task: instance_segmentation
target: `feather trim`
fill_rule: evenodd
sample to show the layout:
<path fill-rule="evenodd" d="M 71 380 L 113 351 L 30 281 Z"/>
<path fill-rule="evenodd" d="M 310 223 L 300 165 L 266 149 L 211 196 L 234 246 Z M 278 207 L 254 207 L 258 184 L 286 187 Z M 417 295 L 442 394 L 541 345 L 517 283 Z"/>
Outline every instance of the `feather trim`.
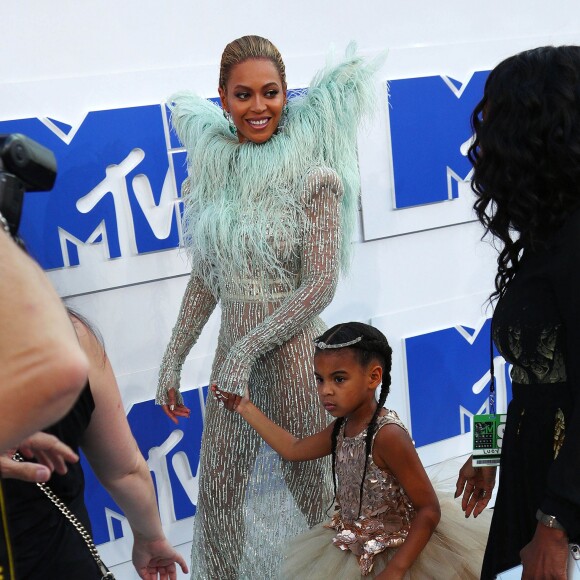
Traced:
<path fill-rule="evenodd" d="M 328 167 L 336 171 L 343 185 L 341 262 L 343 271 L 348 267 L 360 188 L 356 144 L 357 128 L 365 115 L 372 113 L 375 105 L 374 75 L 383 60 L 366 61 L 355 53 L 355 45 L 350 44 L 343 61 L 336 65 L 328 65 L 316 75 L 306 93 L 290 100 L 285 130 L 262 144 L 240 143 L 230 133 L 220 107 L 189 92 L 178 93 L 171 98 L 172 124 L 187 152 L 189 183 L 184 192 L 184 242 L 192 262 L 192 270 L 204 279 L 217 298 L 221 278 L 229 281 L 257 276 L 293 287 L 293 279 L 285 268 L 299 250 L 304 216 L 303 190 L 307 175 L 318 167 Z"/>
<path fill-rule="evenodd" d="M 295 111 L 296 121 L 290 126 L 296 140 L 306 143 L 320 155 L 319 164 L 335 169 L 341 180 L 344 191 L 341 209 L 342 227 L 341 262 L 343 272 L 348 270 L 352 251 L 352 242 L 359 205 L 360 183 L 357 150 L 357 131 L 363 120 L 372 116 L 376 108 L 376 91 L 374 82 L 376 73 L 384 63 L 386 53 L 371 60 L 366 60 L 356 53 L 356 44 L 353 42 L 348 45 L 343 61 L 335 65 L 329 57 L 326 67 L 315 76 L 304 96 L 291 100 L 288 105 L 290 110 Z"/>

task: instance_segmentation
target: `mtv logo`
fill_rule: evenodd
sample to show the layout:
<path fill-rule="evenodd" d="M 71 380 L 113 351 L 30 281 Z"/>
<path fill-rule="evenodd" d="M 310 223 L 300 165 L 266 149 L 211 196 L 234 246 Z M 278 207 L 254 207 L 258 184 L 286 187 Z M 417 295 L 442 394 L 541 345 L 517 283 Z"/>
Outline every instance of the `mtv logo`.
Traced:
<path fill-rule="evenodd" d="M 77 294 L 186 274 L 189 270 L 186 259 L 177 250 L 181 244 L 181 187 L 187 176 L 186 153 L 174 131 L 170 130 L 169 109 L 165 104 L 150 105 L 89 112 L 78 126 L 74 127 L 57 120 L 46 118 L 27 118 L 0 122 L 0 133 L 23 133 L 52 150 L 57 158 L 58 174 L 52 192 L 28 192 L 25 197 L 20 232 L 31 253 L 50 274 L 52 281 L 63 295 Z M 303 93 L 303 88 L 289 91 L 290 98 Z M 157 252 L 172 250 L 160 258 Z"/>
<path fill-rule="evenodd" d="M 200 450 L 207 393 L 207 387 L 183 392 L 184 402 L 191 410 L 191 417 L 175 426 L 152 400 L 133 405 L 128 415 L 128 420 L 133 434 L 152 474 L 157 496 L 160 515 L 165 532 L 169 535 L 176 522 L 195 515 L 198 493 L 198 471 Z M 129 525 L 122 511 L 98 481 L 84 457 L 81 458 L 86 483 L 85 498 L 92 526 L 95 544 L 102 544 L 129 537 Z"/>
<path fill-rule="evenodd" d="M 488 318 L 476 329 L 458 326 L 404 339 L 413 437 L 417 447 L 429 444 L 472 431 L 473 415 L 489 412 L 490 354 L 490 321 Z M 511 397 L 511 383 L 506 362 L 494 349 L 493 365 L 496 382 L 496 412 L 504 412 Z"/>
<path fill-rule="evenodd" d="M 20 232 L 31 252 L 45 269 L 87 265 L 97 254 L 100 261 L 134 256 L 178 247 L 180 241 L 179 220 L 179 190 L 185 175 L 183 153 L 170 151 L 165 105 L 153 105 L 89 112 L 80 126 L 72 127 L 56 120 L 31 118 L 0 122 L 0 133 L 21 132 L 52 149 L 57 159 L 58 173 L 54 189 L 50 192 L 31 192 L 26 194 Z"/>
<path fill-rule="evenodd" d="M 482 97 L 484 87 L 489 71 L 474 73 L 467 83 L 463 84 L 447 76 L 433 76 L 393 80 L 389 82 L 390 127 L 394 178 L 395 208 L 399 209 L 458 199 L 458 182 L 469 181 L 471 166 L 466 156 L 472 136 L 470 114 Z"/>

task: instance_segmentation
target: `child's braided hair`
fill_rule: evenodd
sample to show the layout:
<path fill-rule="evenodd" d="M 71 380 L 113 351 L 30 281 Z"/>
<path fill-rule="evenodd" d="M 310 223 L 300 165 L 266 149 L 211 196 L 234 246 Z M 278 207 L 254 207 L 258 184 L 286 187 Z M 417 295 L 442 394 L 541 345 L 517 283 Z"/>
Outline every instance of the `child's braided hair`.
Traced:
<path fill-rule="evenodd" d="M 377 407 L 368 425 L 365 440 L 365 464 L 360 488 L 359 511 L 359 517 L 362 505 L 364 481 L 368 464 L 368 459 L 372 451 L 372 443 L 376 428 L 376 423 L 380 412 L 383 407 L 390 390 L 391 379 L 390 375 L 392 360 L 392 350 L 385 336 L 377 329 L 369 325 L 358 322 L 350 322 L 337 325 L 329 329 L 322 335 L 315 340 L 316 352 L 322 351 L 318 344 L 323 343 L 326 348 L 347 343 L 352 343 L 343 347 L 353 350 L 360 365 L 365 367 L 372 361 L 376 360 L 382 368 L 382 384 Z M 336 499 L 337 486 L 336 481 L 336 456 L 337 436 L 344 423 L 344 417 L 338 417 L 335 422 L 331 437 L 332 449 L 332 467 L 334 491 L 334 499 Z"/>

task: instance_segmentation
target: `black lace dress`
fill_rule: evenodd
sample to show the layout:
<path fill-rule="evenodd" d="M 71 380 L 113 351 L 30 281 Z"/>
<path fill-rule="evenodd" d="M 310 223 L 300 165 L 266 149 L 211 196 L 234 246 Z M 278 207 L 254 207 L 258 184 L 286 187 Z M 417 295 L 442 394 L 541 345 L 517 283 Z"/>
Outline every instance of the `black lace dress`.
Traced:
<path fill-rule="evenodd" d="M 545 514 L 555 515 L 565 528 L 571 541 L 580 540 L 580 404 L 577 399 L 580 388 L 580 211 L 575 211 L 543 251 L 525 250 L 519 270 L 496 307 L 493 322 L 493 335 L 496 347 L 512 367 L 513 398 L 509 405 L 500 471 L 499 488 L 482 573 L 482 579 L 493 579 L 497 573 L 520 563 L 519 551 L 532 539 L 537 523 L 535 515 L 539 507 Z"/>

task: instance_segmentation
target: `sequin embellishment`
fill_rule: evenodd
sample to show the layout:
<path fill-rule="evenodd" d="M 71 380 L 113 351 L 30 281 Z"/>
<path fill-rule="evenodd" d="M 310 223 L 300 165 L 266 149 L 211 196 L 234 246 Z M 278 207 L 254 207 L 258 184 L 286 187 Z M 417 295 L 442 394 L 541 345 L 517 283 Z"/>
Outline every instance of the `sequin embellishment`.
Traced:
<path fill-rule="evenodd" d="M 565 436 L 565 418 L 563 413 L 561 409 L 558 409 L 555 416 L 554 437 L 553 450 L 554 448 L 554 459 L 556 459 L 564 442 Z"/>
<path fill-rule="evenodd" d="M 388 548 L 400 547 L 406 540 L 415 511 L 413 505 L 398 481 L 390 472 L 381 470 L 372 459 L 372 450 L 369 459 L 363 487 L 363 503 L 360 517 L 358 517 L 360 490 L 360 477 L 364 470 L 366 430 L 354 437 L 344 437 L 344 427 L 337 437 L 336 471 L 338 480 L 337 509 L 331 521 L 325 526 L 338 532 L 332 543 L 341 550 L 349 550 L 358 556 L 361 573 L 364 577 L 372 571 L 375 556 Z M 394 411 L 389 411 L 387 415 L 377 418 L 377 431 L 386 424 L 393 424 L 405 428 Z"/>

